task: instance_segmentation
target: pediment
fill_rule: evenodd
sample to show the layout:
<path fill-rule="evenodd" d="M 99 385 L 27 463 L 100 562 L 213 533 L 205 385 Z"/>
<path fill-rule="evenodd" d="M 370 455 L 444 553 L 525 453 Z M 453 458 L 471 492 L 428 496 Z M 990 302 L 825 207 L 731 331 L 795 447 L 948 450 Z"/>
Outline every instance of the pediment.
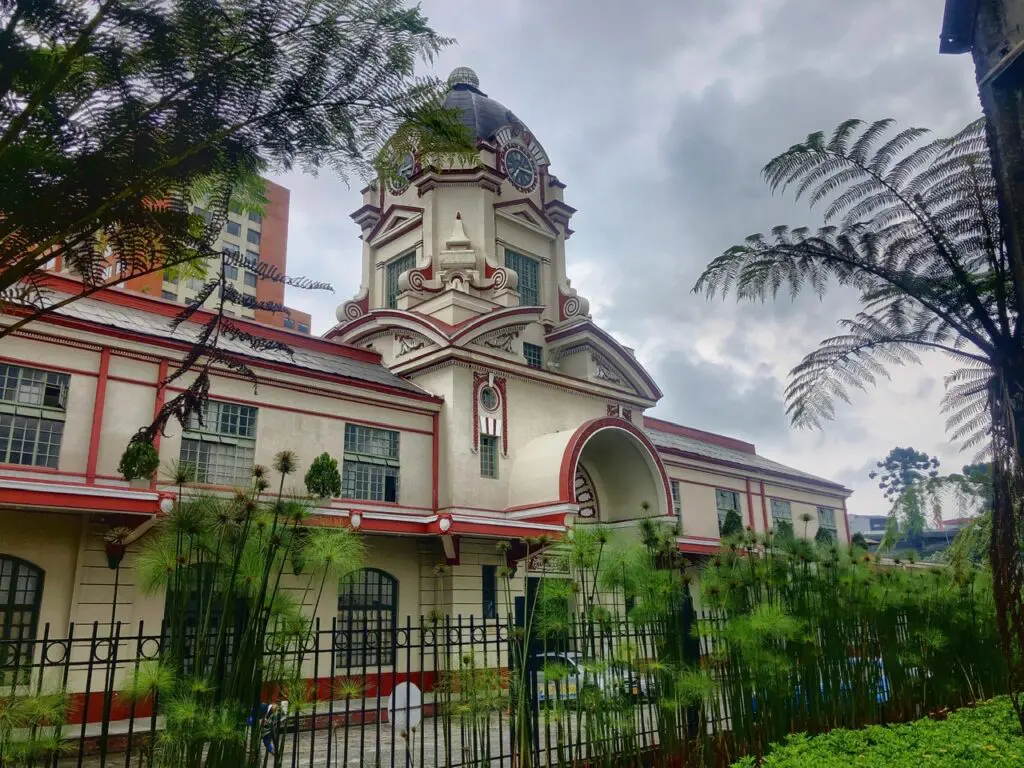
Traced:
<path fill-rule="evenodd" d="M 371 231 L 367 237 L 368 242 L 375 246 L 380 246 L 392 239 L 421 225 L 423 214 L 423 209 L 418 207 L 399 205 L 392 205 L 381 216 L 375 227 Z"/>
<path fill-rule="evenodd" d="M 631 350 L 600 329 L 590 319 L 586 319 L 552 331 L 547 335 L 546 340 L 562 374 L 614 389 L 655 402 L 661 398 L 662 393 L 650 375 L 636 359 Z"/>
<path fill-rule="evenodd" d="M 494 209 L 495 215 L 518 225 L 523 226 L 548 238 L 553 238 L 557 236 L 558 230 L 545 213 L 528 198 L 523 198 L 495 204 Z"/>

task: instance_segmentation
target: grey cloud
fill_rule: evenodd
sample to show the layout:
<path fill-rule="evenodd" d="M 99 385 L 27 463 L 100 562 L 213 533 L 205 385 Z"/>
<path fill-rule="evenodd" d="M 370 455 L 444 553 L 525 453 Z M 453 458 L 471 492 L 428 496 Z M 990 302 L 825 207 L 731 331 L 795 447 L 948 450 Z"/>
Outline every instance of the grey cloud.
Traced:
<path fill-rule="evenodd" d="M 847 117 L 895 117 L 901 125 L 924 125 L 946 134 L 978 115 L 969 57 L 940 57 L 936 50 L 943 0 L 892 3 L 888 0 L 672 0 L 560 2 L 525 0 L 485 5 L 476 0 L 425 0 L 424 9 L 437 29 L 458 39 L 461 45 L 440 55 L 434 71 L 443 77 L 456 64 L 474 67 L 484 90 L 516 112 L 528 124 L 552 156 L 554 172 L 567 183 L 566 200 L 578 209 L 568 250 L 569 274 L 585 262 L 600 269 L 604 321 L 613 333 L 670 350 L 656 362 L 655 373 L 666 395 L 658 414 L 710 429 L 754 438 L 762 452 L 784 462 L 789 455 L 816 456 L 859 491 L 869 487 L 854 477 L 873 456 L 904 440 L 884 421 L 867 422 L 866 409 L 843 408 L 838 422 L 822 434 L 788 431 L 780 394 L 786 382 L 776 377 L 771 364 L 794 362 L 835 329 L 834 320 L 857 309 L 852 297 L 834 292 L 823 302 L 811 296 L 759 305 L 706 301 L 688 292 L 701 267 L 729 245 L 778 223 L 816 224 L 815 212 L 767 190 L 758 173 L 768 159 L 814 130 L 827 130 Z M 330 279 L 339 291 L 334 297 L 289 292 L 288 300 L 315 313 L 314 327 L 321 331 L 332 324 L 334 307 L 354 293 L 359 281 L 360 245 L 347 213 L 359 206 L 358 181 L 350 191 L 328 175 L 317 180 L 293 176 L 282 181 L 293 190 L 293 218 L 289 244 L 291 270 Z M 775 335 L 770 359 L 740 371 L 733 362 L 714 364 L 678 347 L 680 336 L 691 342 L 725 327 L 733 354 L 748 360 L 761 349 L 752 338 L 769 330 Z M 942 443 L 941 421 L 930 405 L 916 405 L 935 426 L 920 446 Z M 921 393 L 936 385 L 933 374 L 921 373 Z M 858 406 L 873 402 L 870 394 L 857 396 Z"/>

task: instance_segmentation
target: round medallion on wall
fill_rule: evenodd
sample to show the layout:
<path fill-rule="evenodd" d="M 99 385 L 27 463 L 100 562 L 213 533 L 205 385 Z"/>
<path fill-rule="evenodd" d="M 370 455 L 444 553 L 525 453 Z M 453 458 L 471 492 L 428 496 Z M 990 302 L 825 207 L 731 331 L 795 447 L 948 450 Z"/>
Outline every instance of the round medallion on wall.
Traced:
<path fill-rule="evenodd" d="M 538 182 L 538 170 L 536 162 L 526 149 L 517 144 L 510 144 L 504 150 L 502 156 L 502 164 L 505 174 L 513 185 L 522 192 L 532 191 Z"/>
<path fill-rule="evenodd" d="M 495 412 L 498 408 L 500 402 L 499 397 L 495 389 L 488 385 L 480 390 L 480 403 L 482 408 L 488 412 Z"/>

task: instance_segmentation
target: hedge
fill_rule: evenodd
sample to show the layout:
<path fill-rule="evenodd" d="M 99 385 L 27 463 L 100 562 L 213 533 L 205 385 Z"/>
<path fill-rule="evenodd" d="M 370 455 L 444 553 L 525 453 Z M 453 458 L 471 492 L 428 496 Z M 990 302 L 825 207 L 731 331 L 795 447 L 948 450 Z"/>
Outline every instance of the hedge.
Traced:
<path fill-rule="evenodd" d="M 872 726 L 857 730 L 838 729 L 822 735 L 795 734 L 771 748 L 760 764 L 751 756 L 735 764 L 733 768 L 753 768 L 759 765 L 763 768 L 854 768 L 861 766 L 896 768 L 984 768 L 1024 766 L 1024 738 L 1008 697 L 1000 697 L 970 708 L 959 709 L 944 720 L 924 719 L 897 726 Z"/>

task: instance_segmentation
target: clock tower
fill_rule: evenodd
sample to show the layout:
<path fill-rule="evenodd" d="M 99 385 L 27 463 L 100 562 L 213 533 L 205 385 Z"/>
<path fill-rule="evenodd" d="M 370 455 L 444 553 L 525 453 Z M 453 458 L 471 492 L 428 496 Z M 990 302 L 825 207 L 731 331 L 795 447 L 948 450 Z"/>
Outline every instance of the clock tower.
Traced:
<path fill-rule="evenodd" d="M 563 514 L 612 520 L 642 508 L 650 515 L 670 514 L 663 469 L 641 431 L 643 411 L 656 403 L 662 393 L 632 353 L 591 321 L 588 302 L 576 293 L 566 276 L 566 248 L 574 209 L 563 200 L 564 185 L 551 171 L 551 161 L 540 140 L 514 112 L 487 95 L 474 71 L 460 66 L 450 74 L 444 106 L 454 111 L 476 141 L 476 162 L 448 161 L 414 155 L 402 159 L 398 180 L 376 180 L 364 189 L 362 204 L 351 216 L 362 232 L 362 284 L 359 294 L 337 308 L 338 323 L 326 337 L 375 350 L 386 367 L 444 401 L 437 428 L 437 513 L 461 509 L 562 519 Z M 574 457 L 568 440 L 593 428 L 605 434 L 588 453 Z M 632 480 L 624 484 L 612 480 L 629 469 Z"/>
<path fill-rule="evenodd" d="M 572 232 L 569 225 L 574 209 L 563 201 L 564 186 L 550 171 L 550 161 L 540 141 L 512 111 L 487 96 L 473 70 L 461 66 L 451 73 L 444 106 L 456 111 L 476 142 L 480 157 L 476 165 L 438 166 L 421 157 L 409 156 L 400 163 L 401 183 L 375 181 L 363 191 L 363 204 L 352 216 L 363 232 L 363 284 L 359 295 L 339 308 L 339 323 L 347 323 L 375 309 L 414 311 L 453 326 L 503 307 L 536 307 L 538 320 L 551 325 L 587 315 L 588 304 L 576 296 L 566 278 L 565 243 Z"/>

